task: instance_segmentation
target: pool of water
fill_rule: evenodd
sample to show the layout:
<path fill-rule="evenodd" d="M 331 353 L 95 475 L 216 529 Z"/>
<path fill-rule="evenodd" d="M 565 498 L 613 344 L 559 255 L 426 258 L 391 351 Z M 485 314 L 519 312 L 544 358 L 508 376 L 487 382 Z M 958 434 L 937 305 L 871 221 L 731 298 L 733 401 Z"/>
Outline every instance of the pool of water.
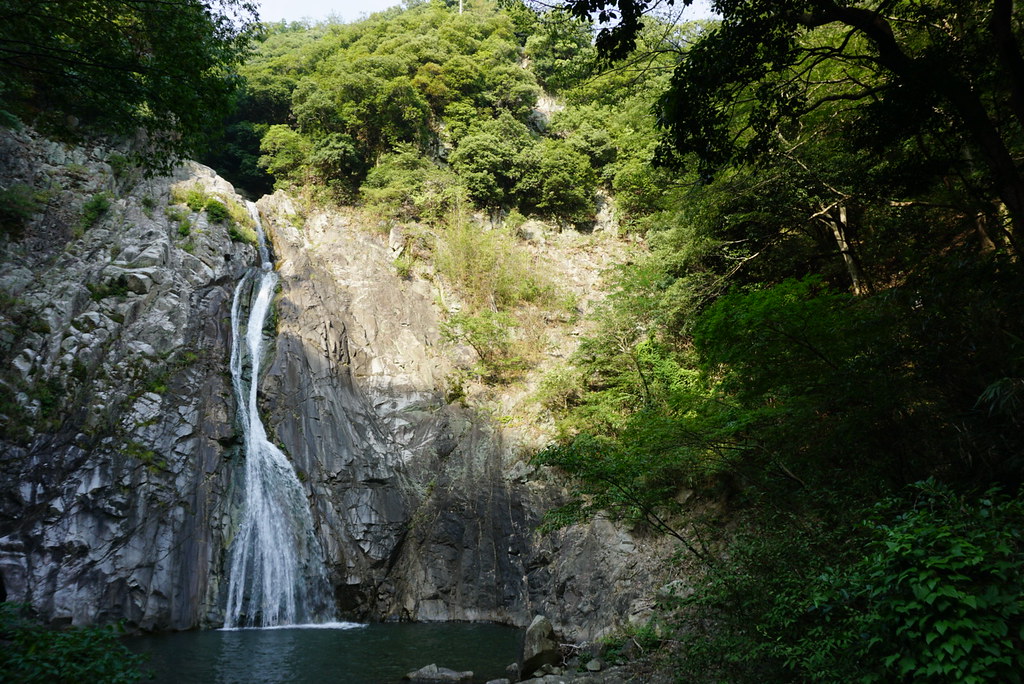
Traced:
<path fill-rule="evenodd" d="M 505 676 L 505 667 L 517 660 L 522 641 L 522 630 L 499 625 L 456 623 L 420 624 L 409 623 L 360 625 L 353 623 L 333 623 L 330 627 L 315 626 L 266 629 L 218 630 L 159 634 L 127 638 L 126 643 L 132 650 L 149 654 L 148 668 L 156 675 L 153 681 L 163 684 L 213 683 L 266 684 L 281 682 L 298 683 L 380 684 L 397 683 L 407 673 L 432 663 L 460 671 L 473 670 L 476 683 Z"/>

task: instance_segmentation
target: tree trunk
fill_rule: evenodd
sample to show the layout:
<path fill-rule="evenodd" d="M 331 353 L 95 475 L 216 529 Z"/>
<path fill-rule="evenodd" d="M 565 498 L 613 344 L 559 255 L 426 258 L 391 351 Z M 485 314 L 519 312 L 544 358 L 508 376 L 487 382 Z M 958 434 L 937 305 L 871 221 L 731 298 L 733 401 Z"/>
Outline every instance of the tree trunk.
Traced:
<path fill-rule="evenodd" d="M 990 254 L 996 250 L 996 245 L 989 235 L 986 226 L 987 220 L 984 212 L 978 212 L 975 217 L 975 230 L 979 239 L 981 252 L 983 254 Z"/>
<path fill-rule="evenodd" d="M 831 228 L 840 252 L 842 256 L 852 283 L 852 290 L 855 295 L 866 294 L 870 289 L 847 237 L 848 217 L 845 205 L 841 205 L 829 213 L 826 222 Z"/>

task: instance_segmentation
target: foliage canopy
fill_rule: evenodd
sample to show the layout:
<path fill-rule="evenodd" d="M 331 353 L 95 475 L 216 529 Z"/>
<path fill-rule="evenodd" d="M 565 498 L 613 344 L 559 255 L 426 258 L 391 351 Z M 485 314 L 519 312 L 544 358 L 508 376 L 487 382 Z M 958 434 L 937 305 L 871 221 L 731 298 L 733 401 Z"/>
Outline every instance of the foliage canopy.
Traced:
<path fill-rule="evenodd" d="M 245 56 L 248 44 L 257 31 L 255 3 L 244 0 L 116 0 L 104 3 L 91 0 L 3 0 L 0 4 L 0 88 L 3 114 L 11 125 L 17 116 L 55 134 L 76 136 L 81 130 L 131 137 L 142 131 L 148 135 L 138 161 L 165 169 L 174 158 L 198 152 L 215 132 L 208 124 L 224 115 L 237 82 L 233 71 Z"/>

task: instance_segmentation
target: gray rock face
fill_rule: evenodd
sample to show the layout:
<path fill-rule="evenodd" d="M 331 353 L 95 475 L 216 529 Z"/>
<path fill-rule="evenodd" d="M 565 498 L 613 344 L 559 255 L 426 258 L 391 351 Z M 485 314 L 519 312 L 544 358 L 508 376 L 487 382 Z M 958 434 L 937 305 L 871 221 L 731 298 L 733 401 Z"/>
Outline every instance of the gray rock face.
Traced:
<path fill-rule="evenodd" d="M 458 405 L 447 406 L 440 388 L 452 364 L 440 354 L 439 326 L 431 292 L 425 283 L 405 282 L 395 275 L 389 246 L 339 220 L 321 216 L 306 222 L 301 231 L 278 218 L 295 214 L 287 198 L 277 195 L 261 201 L 276 248 L 281 281 L 277 356 L 265 382 L 271 428 L 298 465 L 311 473 L 311 498 L 334 577 L 339 606 L 359 617 L 385 617 L 415 620 L 491 620 L 521 624 L 528 613 L 525 562 L 532 523 L 521 493 L 511 490 L 503 476 L 504 452 L 500 435 L 474 413 Z"/>
<path fill-rule="evenodd" d="M 139 629 L 180 629 L 221 624 L 229 545 L 238 521 L 243 464 L 227 367 L 230 348 L 230 311 L 233 287 L 256 256 L 252 247 L 230 241 L 226 228 L 180 206 L 167 213 L 172 186 L 197 183 L 229 201 L 240 201 L 229 185 L 203 166 L 188 164 L 171 177 L 146 180 L 113 177 L 104 150 L 85 151 L 44 140 L 30 133 L 0 132 L 0 185 L 23 184 L 46 199 L 18 239 L 0 238 L 0 577 L 9 599 L 30 602 L 52 622 L 83 624 L 124 619 Z M 444 388 L 456 362 L 441 341 L 434 286 L 424 279 L 399 279 L 392 264 L 401 235 L 372 235 L 341 214 L 314 213 L 299 229 L 289 221 L 298 211 L 278 193 L 259 202 L 282 277 L 276 304 L 278 332 L 261 386 L 261 407 L 270 435 L 291 459 L 306 489 L 341 615 L 363 619 L 488 620 L 524 626 L 540 611 L 569 639 L 590 639 L 616 623 L 644 616 L 658 558 L 645 543 L 606 521 L 540 538 L 534 531 L 543 511 L 557 499 L 560 490 L 523 461 L 524 444 L 534 443 L 479 411 L 445 401 Z M 110 193 L 112 207 L 91 226 L 82 224 L 82 206 L 100 191 Z"/>
<path fill-rule="evenodd" d="M 225 320 L 230 308 L 232 283 L 254 256 L 252 248 L 231 242 L 223 226 L 208 224 L 204 215 L 191 214 L 187 238 L 165 214 L 172 184 L 200 180 L 211 190 L 234 196 L 231 187 L 198 165 L 185 165 L 174 176 L 121 185 L 113 176 L 101 150 L 67 148 L 24 132 L 0 134 L 0 173 L 5 185 L 21 184 L 47 199 L 18 240 L 5 239 L 0 247 L 2 300 L 10 304 L 0 317 L 2 414 L 0 528 L 0 572 L 8 599 L 29 602 L 53 622 L 83 624 L 121 619 L 143 629 L 188 628 L 208 621 L 219 590 L 219 567 L 230 515 L 228 503 L 233 408 L 229 384 L 223 374 L 231 334 Z M 83 225 L 78 207 L 98 192 L 110 193 L 110 208 L 92 225 Z"/>

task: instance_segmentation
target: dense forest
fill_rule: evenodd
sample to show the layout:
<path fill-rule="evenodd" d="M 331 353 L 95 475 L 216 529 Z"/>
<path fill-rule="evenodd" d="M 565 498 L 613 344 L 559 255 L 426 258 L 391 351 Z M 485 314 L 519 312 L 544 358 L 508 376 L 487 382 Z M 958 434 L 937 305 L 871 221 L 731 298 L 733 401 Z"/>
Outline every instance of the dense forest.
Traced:
<path fill-rule="evenodd" d="M 679 543 L 677 591 L 661 596 L 655 619 L 619 640 L 624 649 L 689 681 L 1020 681 L 1024 667 L 1024 502 L 1020 492 L 1024 450 L 1024 235 L 1024 63 L 1021 21 L 1011 1 L 715 0 L 718 20 L 683 24 L 641 0 L 571 0 L 555 10 L 518 2 L 411 1 L 354 23 L 262 25 L 244 62 L 225 57 L 217 67 L 234 73 L 231 114 L 223 115 L 224 134 L 207 147 L 205 161 L 253 196 L 283 188 L 312 204 L 355 204 L 383 223 L 424 227 L 418 253 L 458 283 L 467 306 L 446 324 L 449 337 L 470 343 L 481 358 L 480 377 L 497 386 L 514 381 L 532 359 L 513 334 L 529 305 L 562 306 L 555 287 L 517 257 L 517 227 L 531 217 L 572 230 L 590 231 L 600 202 L 612 202 L 622 234 L 643 239 L 645 255 L 618 267 L 590 334 L 565 367 L 546 376 L 536 398 L 556 417 L 560 439 L 534 458 L 565 476 L 574 498 L 546 519 L 553 528 L 602 512 Z M 39 118 L 38 75 L 3 79 L 7 118 Z M 489 230 L 466 219 L 475 211 L 490 216 Z M 133 114 L 114 127 L 150 125 Z"/>

